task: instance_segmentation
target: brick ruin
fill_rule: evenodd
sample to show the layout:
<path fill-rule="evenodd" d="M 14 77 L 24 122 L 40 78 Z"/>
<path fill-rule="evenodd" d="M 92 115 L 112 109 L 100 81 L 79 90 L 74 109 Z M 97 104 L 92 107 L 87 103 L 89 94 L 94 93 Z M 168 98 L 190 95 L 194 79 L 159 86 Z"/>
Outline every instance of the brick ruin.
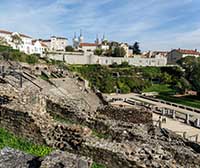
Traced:
<path fill-rule="evenodd" d="M 57 149 L 88 157 L 99 163 L 105 164 L 108 168 L 157 167 L 182 167 L 186 165 L 190 167 L 200 167 L 200 148 L 199 144 L 194 144 L 167 130 L 158 128 L 153 126 L 152 113 L 144 109 L 124 108 L 101 104 L 97 110 L 90 110 L 87 103 L 83 100 L 68 98 L 59 98 L 61 97 L 43 95 L 40 91 L 21 89 L 15 89 L 9 85 L 0 83 L 0 96 L 9 99 L 6 103 L 2 103 L 0 107 L 0 126 L 12 132 L 16 135 L 27 138 L 32 141 L 41 144 L 46 144 Z M 67 121 L 63 123 L 56 119 L 55 117 Z"/>

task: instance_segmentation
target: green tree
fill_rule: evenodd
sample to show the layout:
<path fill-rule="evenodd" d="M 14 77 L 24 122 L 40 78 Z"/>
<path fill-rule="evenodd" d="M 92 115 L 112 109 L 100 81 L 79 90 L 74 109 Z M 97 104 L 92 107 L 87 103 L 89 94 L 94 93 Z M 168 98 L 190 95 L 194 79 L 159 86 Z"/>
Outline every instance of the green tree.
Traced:
<path fill-rule="evenodd" d="M 120 47 L 116 47 L 114 50 L 114 55 L 112 56 L 117 57 L 124 57 L 126 54 L 126 52 L 124 48 Z"/>
<path fill-rule="evenodd" d="M 94 54 L 99 56 L 103 54 L 103 50 L 98 48 L 94 51 Z"/>
<path fill-rule="evenodd" d="M 66 46 L 65 49 L 66 52 L 74 52 L 74 48 L 73 47 L 69 45 L 70 46 Z"/>
<path fill-rule="evenodd" d="M 194 57 L 188 56 L 190 57 L 186 57 L 182 59 L 177 62 L 185 71 L 185 76 L 188 81 L 192 84 L 194 90 L 195 89 L 199 94 L 200 92 L 200 59 Z"/>
<path fill-rule="evenodd" d="M 169 75 L 169 74 L 165 72 L 161 74 L 161 82 L 164 84 L 168 84 L 172 82 L 171 75 Z"/>
<path fill-rule="evenodd" d="M 133 50 L 133 54 L 139 54 L 137 55 L 141 54 L 141 51 L 139 46 L 139 42 L 135 42 L 133 46 L 130 48 Z"/>

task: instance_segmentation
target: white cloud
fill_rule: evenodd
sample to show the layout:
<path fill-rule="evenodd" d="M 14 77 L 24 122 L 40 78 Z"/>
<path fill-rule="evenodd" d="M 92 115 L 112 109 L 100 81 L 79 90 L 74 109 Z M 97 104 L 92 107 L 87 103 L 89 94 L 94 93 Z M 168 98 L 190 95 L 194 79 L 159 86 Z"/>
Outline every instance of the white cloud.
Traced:
<path fill-rule="evenodd" d="M 197 48 L 200 42 L 199 38 L 200 32 L 200 26 L 193 27 L 195 23 L 191 23 L 191 21 L 185 21 L 190 23 L 192 28 L 191 30 L 186 29 L 189 25 L 175 24 L 186 16 L 188 10 L 187 6 L 192 4 L 196 0 L 145 0 L 141 1 L 135 0 L 125 0 L 121 1 L 111 0 L 103 0 L 99 1 L 93 0 L 58 0 L 46 2 L 38 1 L 36 2 L 32 0 L 28 1 L 24 0 L 14 0 L 9 2 L 1 4 L 0 9 L 0 26 L 3 28 L 14 31 L 18 31 L 29 34 L 35 37 L 47 37 L 53 34 L 58 35 L 65 35 L 70 38 L 73 36 L 73 32 L 81 30 L 82 28 L 87 40 L 93 41 L 97 33 L 101 34 L 105 33 L 110 39 L 129 42 L 131 43 L 137 40 L 139 40 L 144 49 L 168 49 L 178 47 L 185 47 Z M 183 10 L 179 13 L 177 11 L 181 9 Z"/>

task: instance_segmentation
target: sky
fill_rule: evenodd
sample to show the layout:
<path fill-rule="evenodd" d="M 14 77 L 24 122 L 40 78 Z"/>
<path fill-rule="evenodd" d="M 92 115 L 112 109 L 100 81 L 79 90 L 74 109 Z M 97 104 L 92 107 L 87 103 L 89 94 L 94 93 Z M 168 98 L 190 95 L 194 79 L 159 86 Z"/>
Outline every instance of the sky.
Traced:
<path fill-rule="evenodd" d="M 101 37 L 105 34 L 107 39 L 114 41 L 125 42 L 132 44 L 136 41 L 140 42 L 140 47 L 143 51 L 152 50 L 170 50 L 174 48 L 195 49 L 200 49 L 200 0 L 0 0 L 0 29 L 23 33 L 31 36 L 34 38 L 48 38 L 52 35 L 68 37 L 70 44 L 71 42 L 75 31 L 78 36 L 81 28 L 84 36 L 85 42 L 94 42 L 97 35 Z"/>

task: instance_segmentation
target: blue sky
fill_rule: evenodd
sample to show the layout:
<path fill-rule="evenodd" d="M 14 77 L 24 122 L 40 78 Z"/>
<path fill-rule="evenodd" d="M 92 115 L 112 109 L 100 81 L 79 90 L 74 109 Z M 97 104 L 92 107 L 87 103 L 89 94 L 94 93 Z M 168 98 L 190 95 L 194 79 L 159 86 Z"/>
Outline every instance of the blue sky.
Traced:
<path fill-rule="evenodd" d="M 21 32 L 32 36 L 35 38 L 47 38 L 51 35 L 65 36 L 69 38 L 70 42 L 75 31 L 78 33 L 80 29 L 82 29 L 86 42 L 93 42 L 97 33 L 100 36 L 105 33 L 107 38 L 110 40 L 132 43 L 139 40 L 142 50 L 169 50 L 173 48 L 183 48 L 200 49 L 200 0 L 1 0 L 0 9 L 0 29 L 4 29 L 8 30 Z"/>

